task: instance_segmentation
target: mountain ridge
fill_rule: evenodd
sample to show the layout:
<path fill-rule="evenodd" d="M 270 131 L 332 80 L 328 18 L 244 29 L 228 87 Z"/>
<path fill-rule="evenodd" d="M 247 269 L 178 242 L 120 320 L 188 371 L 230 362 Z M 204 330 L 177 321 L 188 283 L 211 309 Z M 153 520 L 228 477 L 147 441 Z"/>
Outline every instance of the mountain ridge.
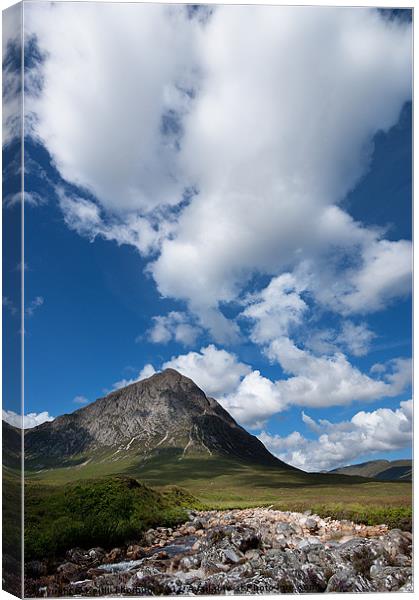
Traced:
<path fill-rule="evenodd" d="M 242 428 L 216 400 L 208 396 L 190 379 L 171 369 L 167 369 L 148 378 L 116 390 L 84 407 L 25 431 L 25 460 L 29 466 L 42 467 L 47 456 L 49 465 L 77 458 L 93 461 L 97 453 L 109 453 L 109 459 L 114 461 L 129 455 L 135 455 L 144 460 L 163 450 L 175 449 L 181 453 L 180 458 L 190 454 L 214 454 L 257 463 L 296 470 L 273 456 L 265 447 L 260 440 Z"/>
<path fill-rule="evenodd" d="M 398 480 L 407 481 L 411 481 L 412 477 L 412 459 L 402 459 L 394 460 L 378 459 L 380 460 L 375 460 L 347 466 L 331 470 L 329 473 L 336 474 L 341 474 L 353 476 L 359 476 L 388 481 Z"/>

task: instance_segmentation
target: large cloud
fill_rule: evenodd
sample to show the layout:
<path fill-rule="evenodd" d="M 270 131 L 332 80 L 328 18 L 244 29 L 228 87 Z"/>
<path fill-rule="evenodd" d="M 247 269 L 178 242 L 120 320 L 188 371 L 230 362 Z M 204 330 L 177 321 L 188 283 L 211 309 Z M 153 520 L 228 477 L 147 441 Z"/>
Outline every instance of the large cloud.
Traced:
<path fill-rule="evenodd" d="M 187 314 L 177 311 L 172 311 L 166 316 L 157 316 L 153 317 L 153 325 L 148 333 L 149 339 L 154 343 L 167 343 L 173 340 L 188 346 L 193 345 L 201 331 L 200 328 L 190 322 Z"/>
<path fill-rule="evenodd" d="M 21 67 L 21 53 L 22 47 L 20 35 L 22 21 L 23 5 L 20 4 L 10 7 L 2 12 L 2 55 L 3 59 L 2 78 L 2 142 L 5 145 L 21 135 L 21 103 L 22 99 L 21 92 L 22 91 L 20 65 Z"/>
<path fill-rule="evenodd" d="M 356 324 L 349 320 L 343 320 L 340 328 L 336 331 L 330 328 L 322 329 L 311 329 L 309 338 L 305 341 L 305 347 L 313 351 L 317 354 L 332 354 L 340 349 L 344 349 L 354 356 L 363 356 L 368 354 L 372 342 L 376 336 L 373 331 L 368 328 L 367 324 L 363 322 Z"/>
<path fill-rule="evenodd" d="M 176 311 L 155 318 L 148 333 L 155 342 L 178 341 L 190 344 L 203 326 L 220 342 L 240 340 L 239 323 L 250 322 L 252 339 L 285 371 L 285 378 L 272 381 L 238 360 L 235 355 L 212 345 L 171 359 L 161 366 L 173 366 L 196 381 L 207 393 L 215 395 L 241 422 L 255 425 L 291 405 L 332 406 L 396 396 L 409 384 L 410 366 L 406 360 L 393 361 L 367 375 L 351 364 L 342 350 L 363 356 L 374 335 L 364 323 L 356 323 L 356 315 L 380 310 L 410 289 L 411 245 L 407 240 L 385 240 L 385 232 L 356 222 L 339 205 L 369 167 L 374 135 L 395 125 L 403 106 L 411 97 L 411 25 L 368 8 L 218 6 L 212 11 L 189 12 L 185 7 L 68 3 L 25 6 L 25 24 L 28 40 L 35 33 L 43 60 L 28 74 L 26 103 L 31 133 L 46 146 L 63 178 L 80 187 L 77 194 L 65 184 L 56 190 L 67 226 L 92 239 L 97 236 L 132 246 L 149 259 L 148 269 L 162 295 L 185 301 L 193 317 Z M 345 318 L 337 332 L 319 334 L 312 347 L 300 347 L 290 338 L 315 307 L 331 310 Z M 221 310 L 227 302 L 240 302 L 242 320 L 229 319 Z M 268 281 L 249 295 L 246 285 L 251 281 Z M 154 373 L 154 367 L 148 364 L 138 378 Z"/>
<path fill-rule="evenodd" d="M 371 401 L 384 396 L 389 397 L 398 395 L 411 383 L 411 359 L 400 359 L 390 364 L 384 374 L 382 379 L 375 379 L 367 376 L 349 362 L 343 353 L 338 352 L 331 356 L 315 356 L 310 352 L 297 347 L 289 338 L 280 338 L 271 343 L 268 352 L 271 358 L 278 361 L 284 371 L 291 375 L 288 379 L 278 382 L 282 395 L 289 404 L 322 407 L 334 405 L 345 405 L 357 401 Z"/>
<path fill-rule="evenodd" d="M 32 132 L 47 146 L 64 178 L 90 191 L 110 213 L 132 210 L 146 211 L 157 205 L 176 204 L 181 201 L 184 183 L 176 158 L 176 124 L 190 102 L 190 96 L 184 91 L 190 89 L 194 58 L 190 48 L 194 46 L 196 23 L 185 18 L 186 11 L 176 7 L 152 5 L 139 6 L 132 4 L 79 5 L 49 3 L 44 5 L 25 6 L 25 28 L 28 36 L 36 35 L 40 46 L 48 55 L 42 66 L 42 95 L 36 98 L 28 96 L 26 110 L 36 114 Z"/>
<path fill-rule="evenodd" d="M 381 239 L 364 230 L 364 239 L 357 247 L 349 246 L 344 254 L 341 243 L 334 256 L 323 256 L 307 261 L 304 266 L 307 288 L 311 290 L 317 302 L 333 311 L 344 315 L 359 314 L 366 314 L 381 310 L 397 298 L 408 296 L 411 290 L 412 250 L 412 243 L 406 240 L 392 241 Z M 350 266 L 346 268 L 342 265 L 342 260 L 346 259 Z"/>
<path fill-rule="evenodd" d="M 182 213 L 176 236 L 163 242 L 161 254 L 152 269 L 161 293 L 189 300 L 195 310 L 235 298 L 244 282 L 254 270 L 274 274 L 320 250 L 344 247 L 350 255 L 360 242 L 364 249 L 375 242 L 377 235 L 344 218 L 344 213 L 329 210 L 331 205 L 341 200 L 368 166 L 372 135 L 379 130 L 386 130 L 397 121 L 400 109 L 410 96 L 410 34 L 407 27 L 387 22 L 375 11 L 346 9 L 246 8 L 227 7 L 216 11 L 206 28 L 201 50 L 205 76 L 198 100 L 186 117 L 182 156 L 184 163 L 198 182 L 199 194 Z M 337 227 L 342 228 L 343 235 L 337 236 Z"/>
<path fill-rule="evenodd" d="M 209 345 L 198 352 L 191 352 L 185 355 L 179 355 L 164 363 L 163 368 L 174 368 L 186 376 L 190 377 L 196 384 L 204 390 L 207 395 L 219 397 L 228 393 L 236 389 L 240 382 L 241 378 L 251 371 L 250 367 L 239 361 L 235 355 L 224 350 L 218 349 L 213 345 Z"/>
<path fill-rule="evenodd" d="M 46 410 L 40 413 L 29 413 L 25 415 L 20 415 L 13 411 L 9 410 L 2 410 L 2 417 L 6 422 L 15 427 L 27 429 L 35 427 L 45 422 L 53 421 L 54 417 L 50 415 Z"/>
<path fill-rule="evenodd" d="M 39 45 L 49 51 L 42 68 L 43 92 L 35 101 L 28 94 L 27 107 L 36 114 L 32 132 L 46 145 L 63 177 L 90 191 L 100 204 L 100 210 L 91 200 L 72 198 L 60 201 L 68 224 L 84 235 L 98 235 L 137 247 L 142 254 L 158 253 L 149 268 L 162 295 L 183 299 L 219 342 L 238 338 L 238 328 L 219 311 L 219 303 L 236 300 L 254 272 L 277 275 L 310 257 L 312 282 L 319 280 L 330 255 L 359 256 L 356 266 L 340 274 L 338 283 L 330 288 L 330 281 L 313 292 L 319 301 L 343 313 L 381 309 L 397 294 L 408 291 L 409 243 L 384 241 L 380 232 L 365 229 L 336 207 L 368 167 L 374 133 L 395 125 L 402 107 L 411 95 L 411 25 L 384 18 L 377 10 L 337 8 L 218 6 L 210 18 L 190 18 L 183 7 L 124 5 L 66 5 L 26 5 L 26 32 L 37 32 Z"/>
<path fill-rule="evenodd" d="M 213 345 L 209 345 L 198 352 L 190 352 L 186 354 L 175 356 L 162 364 L 162 369 L 170 368 L 175 369 L 184 375 L 190 378 L 208 395 L 218 398 L 236 390 L 244 376 L 251 372 L 251 367 L 239 361 L 235 355 Z M 153 375 L 156 371 L 153 365 L 147 364 L 135 378 L 129 380 L 125 379 L 114 383 L 114 389 L 120 388 Z"/>
<path fill-rule="evenodd" d="M 303 421 L 318 435 L 317 439 L 308 439 L 296 431 L 285 437 L 262 432 L 259 436 L 261 440 L 273 453 L 286 462 L 304 470 L 311 471 L 327 470 L 346 465 L 364 456 L 372 457 L 378 453 L 393 451 L 410 447 L 412 439 L 412 412 L 413 404 L 411 400 L 401 402 L 399 408 L 395 409 L 381 408 L 371 412 L 362 411 L 355 414 L 350 421 L 335 423 L 324 420 L 317 422 L 302 412 Z"/>
<path fill-rule="evenodd" d="M 299 287 L 299 283 L 291 273 L 285 273 L 277 277 L 272 278 L 268 286 L 259 292 L 250 295 L 246 298 L 247 306 L 241 315 L 254 323 L 251 335 L 252 340 L 258 344 L 265 344 L 277 338 L 288 334 L 291 328 L 301 323 L 308 309 L 307 304 L 300 295 L 304 288 Z"/>
<path fill-rule="evenodd" d="M 368 376 L 352 365 L 343 354 L 338 353 L 334 356 L 315 357 L 308 352 L 298 349 L 288 340 L 288 350 L 283 350 L 281 366 L 294 374 L 287 378 L 274 381 L 262 376 L 259 371 L 253 371 L 242 380 L 236 390 L 220 398 L 221 403 L 242 423 L 253 428 L 259 428 L 272 416 L 293 406 L 324 408 L 335 406 L 349 405 L 356 402 L 372 402 L 384 397 L 396 397 L 409 386 L 411 379 L 411 360 L 398 359 L 385 367 L 380 379 Z"/>
<path fill-rule="evenodd" d="M 270 349 L 272 356 L 279 361 L 285 373 L 291 375 L 282 379 L 271 380 L 238 359 L 236 355 L 213 345 L 201 348 L 200 352 L 191 352 L 176 356 L 163 363 L 162 368 L 173 368 L 190 378 L 207 394 L 214 397 L 240 422 L 253 428 L 260 428 L 268 418 L 295 405 L 306 407 L 326 407 L 344 405 L 349 405 L 355 402 L 371 402 L 384 397 L 395 397 L 404 391 L 411 382 L 411 360 L 396 359 L 374 371 L 378 377 L 368 376 L 352 365 L 342 353 L 318 357 L 307 351 L 299 349 L 287 338 L 281 338 L 272 343 Z M 148 364 L 135 381 L 156 372 L 154 366 Z M 131 381 L 118 382 L 118 387 L 133 382 Z"/>

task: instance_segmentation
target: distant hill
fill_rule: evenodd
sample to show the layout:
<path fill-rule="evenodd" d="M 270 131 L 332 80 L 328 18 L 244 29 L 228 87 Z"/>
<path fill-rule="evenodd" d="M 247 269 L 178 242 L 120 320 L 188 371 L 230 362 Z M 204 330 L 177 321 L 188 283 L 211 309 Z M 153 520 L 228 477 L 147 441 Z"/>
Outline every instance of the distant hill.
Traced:
<path fill-rule="evenodd" d="M 412 481 L 412 459 L 404 459 L 391 461 L 387 460 L 380 460 L 370 461 L 354 465 L 351 465 L 330 471 L 332 473 L 365 477 L 388 481 L 400 480 L 405 481 Z"/>

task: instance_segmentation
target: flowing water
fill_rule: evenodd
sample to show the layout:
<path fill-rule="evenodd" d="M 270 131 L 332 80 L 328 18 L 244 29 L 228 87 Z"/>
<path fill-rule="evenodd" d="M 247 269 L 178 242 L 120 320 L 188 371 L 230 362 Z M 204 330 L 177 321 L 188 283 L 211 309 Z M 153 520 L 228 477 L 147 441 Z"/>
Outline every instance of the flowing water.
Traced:
<path fill-rule="evenodd" d="M 120 573 L 127 572 L 141 565 L 145 559 L 163 551 L 170 557 L 185 553 L 190 551 L 197 538 L 194 536 L 185 536 L 179 538 L 172 543 L 163 547 L 155 547 L 149 550 L 143 558 L 136 560 L 121 561 L 121 562 L 99 565 L 97 568 L 109 573 Z"/>

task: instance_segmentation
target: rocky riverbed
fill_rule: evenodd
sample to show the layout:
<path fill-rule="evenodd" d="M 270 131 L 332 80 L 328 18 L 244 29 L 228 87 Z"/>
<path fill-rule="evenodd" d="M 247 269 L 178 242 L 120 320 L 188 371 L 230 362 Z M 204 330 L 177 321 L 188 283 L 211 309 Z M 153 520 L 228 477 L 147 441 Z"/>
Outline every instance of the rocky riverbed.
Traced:
<path fill-rule="evenodd" d="M 148 595 L 246 594 L 328 592 L 370 592 L 413 591 L 412 578 L 412 534 L 397 529 L 389 530 L 385 525 L 373 526 L 358 525 L 347 521 L 338 521 L 306 513 L 276 511 L 268 508 L 239 510 L 190 512 L 189 521 L 174 529 L 161 527 L 147 531 L 139 543 L 107 552 L 100 548 L 68 550 L 65 563 L 49 565 L 36 561 L 26 564 L 26 595 L 36 597 L 119 595 L 137 596 Z"/>

